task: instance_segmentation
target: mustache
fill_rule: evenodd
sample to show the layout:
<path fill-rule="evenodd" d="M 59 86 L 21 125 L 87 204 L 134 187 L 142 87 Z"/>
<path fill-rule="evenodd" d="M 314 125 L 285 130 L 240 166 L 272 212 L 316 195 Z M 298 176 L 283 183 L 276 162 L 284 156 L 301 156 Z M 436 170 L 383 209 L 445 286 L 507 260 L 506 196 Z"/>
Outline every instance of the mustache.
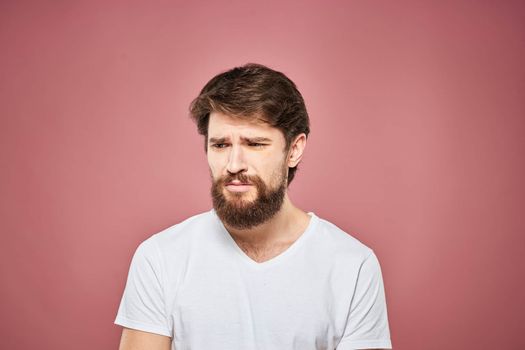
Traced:
<path fill-rule="evenodd" d="M 250 176 L 243 173 L 237 173 L 239 174 L 227 175 L 219 179 L 219 182 L 223 184 L 231 182 L 235 180 L 236 180 L 242 183 L 255 184 L 260 183 L 261 179 L 257 176 Z"/>

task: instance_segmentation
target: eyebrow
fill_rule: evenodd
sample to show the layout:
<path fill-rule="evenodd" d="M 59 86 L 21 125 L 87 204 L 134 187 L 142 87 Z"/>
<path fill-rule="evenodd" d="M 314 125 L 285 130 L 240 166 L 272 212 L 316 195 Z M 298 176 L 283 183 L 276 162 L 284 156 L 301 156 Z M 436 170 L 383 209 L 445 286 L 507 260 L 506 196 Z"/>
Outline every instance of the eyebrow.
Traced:
<path fill-rule="evenodd" d="M 264 137 L 241 137 L 241 140 L 252 143 L 271 142 L 272 142 L 272 140 L 268 138 Z M 209 143 L 223 143 L 230 139 L 226 137 L 212 137 L 210 138 L 209 139 Z"/>

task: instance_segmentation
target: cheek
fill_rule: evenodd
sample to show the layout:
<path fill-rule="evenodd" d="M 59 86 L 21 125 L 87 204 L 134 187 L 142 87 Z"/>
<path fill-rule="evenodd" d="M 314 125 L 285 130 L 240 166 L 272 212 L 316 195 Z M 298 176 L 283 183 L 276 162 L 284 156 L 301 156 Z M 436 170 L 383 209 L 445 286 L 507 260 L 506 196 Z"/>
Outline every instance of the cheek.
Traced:
<path fill-rule="evenodd" d="M 216 177 L 221 168 L 221 164 L 220 159 L 216 156 L 212 156 L 208 155 L 207 159 L 209 168 L 213 175 L 214 174 Z"/>
<path fill-rule="evenodd" d="M 273 171 L 267 175 L 266 179 L 271 183 L 273 187 L 280 185 L 280 184 L 284 177 L 288 176 L 287 175 L 286 173 L 288 168 L 286 161 L 286 159 L 280 159 L 277 161 L 275 161 L 279 164 L 276 168 L 275 163 L 271 164 L 273 165 Z"/>
<path fill-rule="evenodd" d="M 209 162 L 208 164 L 209 168 L 209 172 L 212 179 L 214 180 L 218 179 L 221 175 L 221 174 L 218 170 L 217 166 L 214 164 Z"/>

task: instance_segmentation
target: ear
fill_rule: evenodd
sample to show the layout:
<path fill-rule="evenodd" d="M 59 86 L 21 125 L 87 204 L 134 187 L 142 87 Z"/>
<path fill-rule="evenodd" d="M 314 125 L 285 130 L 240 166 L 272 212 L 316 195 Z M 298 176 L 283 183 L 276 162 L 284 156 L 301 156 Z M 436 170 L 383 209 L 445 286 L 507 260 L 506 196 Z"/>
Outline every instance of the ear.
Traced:
<path fill-rule="evenodd" d="M 304 150 L 306 146 L 306 142 L 307 138 L 305 132 L 296 136 L 292 142 L 288 154 L 288 158 L 287 162 L 290 169 L 296 167 L 302 158 Z"/>

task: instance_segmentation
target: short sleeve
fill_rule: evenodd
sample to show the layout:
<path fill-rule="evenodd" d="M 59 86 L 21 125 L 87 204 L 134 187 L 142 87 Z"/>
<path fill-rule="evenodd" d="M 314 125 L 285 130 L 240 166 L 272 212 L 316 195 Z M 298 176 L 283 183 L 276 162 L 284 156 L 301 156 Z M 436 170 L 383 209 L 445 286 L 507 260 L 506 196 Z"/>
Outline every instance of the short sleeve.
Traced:
<path fill-rule="evenodd" d="M 392 349 L 391 345 L 387 311 L 383 281 L 379 262 L 373 251 L 362 263 L 358 276 L 355 291 L 351 303 L 349 315 L 344 333 L 340 343 L 337 347 L 337 350 L 373 349 Z"/>
<path fill-rule="evenodd" d="M 168 324 L 168 319 L 166 315 L 163 289 L 162 285 L 163 279 L 162 267 L 158 250 L 152 236 L 138 246 L 132 259 L 125 288 L 114 323 L 121 326 L 129 328 L 172 337 L 172 333 Z"/>

